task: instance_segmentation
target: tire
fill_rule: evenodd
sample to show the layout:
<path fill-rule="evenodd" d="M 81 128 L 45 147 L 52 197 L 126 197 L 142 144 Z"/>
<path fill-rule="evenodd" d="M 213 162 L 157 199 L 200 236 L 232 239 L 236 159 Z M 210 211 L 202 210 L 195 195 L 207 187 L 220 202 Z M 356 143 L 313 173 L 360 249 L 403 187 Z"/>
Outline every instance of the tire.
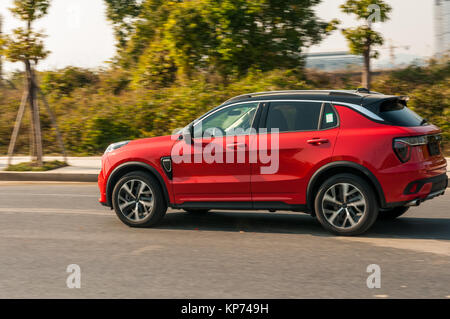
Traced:
<path fill-rule="evenodd" d="M 125 224 L 131 227 L 149 227 L 157 225 L 165 215 L 167 208 L 160 185 L 156 179 L 150 175 L 141 171 L 133 171 L 125 175 L 118 181 L 113 190 L 112 199 L 113 207 L 120 220 Z"/>
<path fill-rule="evenodd" d="M 317 217 L 322 226 L 327 230 L 336 235 L 349 236 L 358 235 L 364 233 L 373 225 L 377 218 L 379 209 L 376 197 L 372 188 L 366 181 L 359 177 L 352 174 L 345 173 L 332 176 L 321 185 L 316 196 L 314 205 Z M 345 192 L 347 196 L 342 196 Z"/>
<path fill-rule="evenodd" d="M 378 220 L 393 220 L 401 216 L 406 213 L 409 209 L 409 207 L 403 206 L 399 206 L 401 207 L 397 207 L 387 210 L 380 210 L 378 216 Z"/>
<path fill-rule="evenodd" d="M 186 212 L 190 214 L 202 215 L 207 213 L 211 210 L 207 209 L 182 209 Z"/>

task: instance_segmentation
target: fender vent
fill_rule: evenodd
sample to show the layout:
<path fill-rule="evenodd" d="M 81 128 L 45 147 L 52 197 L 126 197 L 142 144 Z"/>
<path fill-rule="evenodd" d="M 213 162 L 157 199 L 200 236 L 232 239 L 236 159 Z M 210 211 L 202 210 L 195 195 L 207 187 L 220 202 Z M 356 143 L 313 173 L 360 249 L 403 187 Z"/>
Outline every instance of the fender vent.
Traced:
<path fill-rule="evenodd" d="M 161 165 L 166 174 L 169 179 L 172 179 L 173 175 L 172 174 L 172 161 L 170 157 L 165 157 L 161 158 Z"/>

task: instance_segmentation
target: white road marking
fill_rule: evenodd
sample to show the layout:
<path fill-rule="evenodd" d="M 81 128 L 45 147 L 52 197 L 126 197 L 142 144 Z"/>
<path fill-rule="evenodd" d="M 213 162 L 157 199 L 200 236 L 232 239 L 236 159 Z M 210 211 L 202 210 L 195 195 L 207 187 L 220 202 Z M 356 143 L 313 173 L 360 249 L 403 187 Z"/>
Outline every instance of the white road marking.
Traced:
<path fill-rule="evenodd" d="M 74 182 L 54 181 L 0 181 L 0 187 L 3 186 L 14 186 L 35 185 L 40 185 L 44 184 L 49 185 L 62 185 L 81 186 L 87 186 L 85 185 L 93 186 L 98 184 L 95 182 Z"/>
<path fill-rule="evenodd" d="M 100 195 L 95 195 L 71 194 L 51 193 L 26 193 L 26 196 L 43 196 L 62 197 L 87 197 L 98 198 L 99 196 Z M 24 196 L 24 193 L 11 193 L 10 192 L 6 193 L 0 194 L 0 196 L 9 196 L 11 195 Z"/>
<path fill-rule="evenodd" d="M 19 213 L 25 213 L 56 214 L 68 214 L 91 215 L 97 215 L 102 216 L 115 217 L 115 215 L 108 210 L 103 211 L 87 210 L 68 209 L 52 208 L 4 208 L 0 207 L 0 213 L 10 214 Z"/>
<path fill-rule="evenodd" d="M 369 244 L 380 247 L 384 247 L 398 249 L 413 250 L 411 251 L 430 253 L 446 256 L 450 256 L 450 242 L 443 240 L 421 239 L 397 238 L 381 238 L 377 237 L 373 238 L 363 237 L 337 237 L 337 239 L 342 240 L 348 241 L 359 242 Z"/>
<path fill-rule="evenodd" d="M 101 196 L 99 195 L 93 195 L 73 194 L 46 194 L 30 193 L 26 193 L 26 196 L 43 196 L 62 197 L 87 197 L 98 198 Z M 0 194 L 0 196 L 12 196 L 10 195 L 24 196 L 24 193 L 2 193 L 4 194 Z"/>

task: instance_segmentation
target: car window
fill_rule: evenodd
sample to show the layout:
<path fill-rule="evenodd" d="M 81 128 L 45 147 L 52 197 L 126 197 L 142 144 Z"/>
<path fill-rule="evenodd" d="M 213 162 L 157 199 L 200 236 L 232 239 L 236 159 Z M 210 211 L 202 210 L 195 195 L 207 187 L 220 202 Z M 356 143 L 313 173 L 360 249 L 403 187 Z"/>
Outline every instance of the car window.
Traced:
<path fill-rule="evenodd" d="M 233 135 L 235 131 L 239 129 L 242 133 L 248 133 L 252 126 L 253 119 L 257 110 L 258 102 L 252 103 L 239 104 L 222 109 L 212 114 L 194 125 L 194 137 L 199 137 L 204 136 L 207 129 L 210 132 L 215 129 L 219 129 L 222 134 Z"/>
<path fill-rule="evenodd" d="M 381 103 L 380 108 L 380 115 L 384 120 L 393 125 L 409 127 L 416 126 L 420 126 L 428 123 L 421 117 L 413 111 L 405 106 L 406 105 L 397 100 L 389 100 Z"/>
<path fill-rule="evenodd" d="M 326 103 L 324 107 L 322 117 L 320 129 L 327 129 L 332 128 L 337 126 L 338 122 L 338 120 L 337 115 L 335 111 L 329 103 Z"/>
<path fill-rule="evenodd" d="M 322 102 L 274 102 L 270 104 L 267 116 L 266 125 L 268 131 L 275 129 L 279 129 L 280 132 L 299 131 L 317 130 Z"/>

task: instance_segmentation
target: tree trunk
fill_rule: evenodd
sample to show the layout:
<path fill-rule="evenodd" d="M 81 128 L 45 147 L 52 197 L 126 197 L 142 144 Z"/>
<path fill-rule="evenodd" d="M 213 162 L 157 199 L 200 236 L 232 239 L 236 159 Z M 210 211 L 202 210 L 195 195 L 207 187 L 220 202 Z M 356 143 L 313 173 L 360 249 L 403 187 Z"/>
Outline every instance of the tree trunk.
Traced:
<path fill-rule="evenodd" d="M 18 135 L 23 117 L 25 110 L 28 97 L 28 93 L 26 90 L 23 95 L 19 109 L 14 126 L 12 135 L 8 149 L 8 165 L 9 167 L 12 163 L 12 158 L 14 154 L 14 150 Z"/>
<path fill-rule="evenodd" d="M 370 50 L 370 46 L 364 53 L 363 55 L 364 59 L 364 69 L 362 75 L 362 86 L 367 89 L 370 90 L 371 88 L 371 67 Z"/>
<path fill-rule="evenodd" d="M 30 61 L 26 60 L 25 63 L 26 68 L 27 82 L 28 98 L 30 106 L 31 114 L 31 151 L 31 156 L 36 159 L 37 165 L 42 166 L 42 154 L 43 156 L 42 147 L 42 143 L 40 121 L 39 111 L 39 107 L 37 101 L 37 91 L 35 86 L 34 73 L 32 69 Z"/>

